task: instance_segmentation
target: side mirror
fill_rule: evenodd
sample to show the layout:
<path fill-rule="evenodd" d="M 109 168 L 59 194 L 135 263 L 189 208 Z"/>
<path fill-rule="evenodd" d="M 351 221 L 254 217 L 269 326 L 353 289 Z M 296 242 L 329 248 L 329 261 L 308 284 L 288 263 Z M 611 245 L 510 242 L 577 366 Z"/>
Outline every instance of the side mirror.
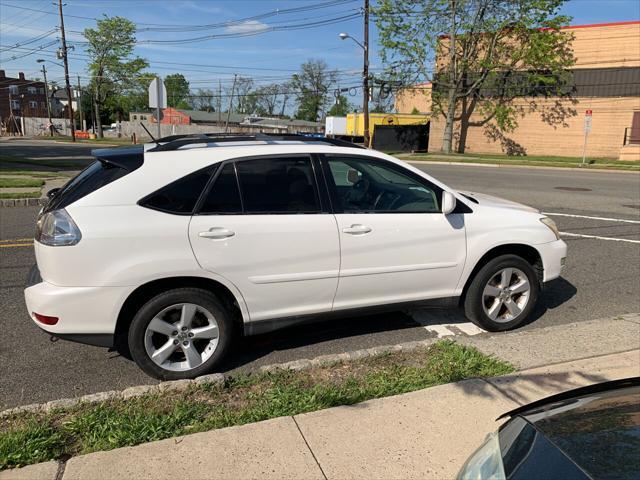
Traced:
<path fill-rule="evenodd" d="M 442 200 L 442 213 L 447 215 L 453 212 L 456 206 L 456 198 L 451 192 L 447 191 L 443 191 Z"/>
<path fill-rule="evenodd" d="M 50 199 L 61 189 L 59 188 L 54 188 L 50 190 L 49 190 L 46 195 Z"/>

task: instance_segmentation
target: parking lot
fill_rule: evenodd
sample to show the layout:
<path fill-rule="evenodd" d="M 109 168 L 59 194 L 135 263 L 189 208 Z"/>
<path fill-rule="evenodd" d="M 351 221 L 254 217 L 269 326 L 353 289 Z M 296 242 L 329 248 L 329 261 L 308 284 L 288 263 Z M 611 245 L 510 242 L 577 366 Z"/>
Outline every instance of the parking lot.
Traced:
<path fill-rule="evenodd" d="M 491 194 L 534 206 L 551 216 L 558 224 L 569 247 L 567 264 L 562 277 L 547 286 L 532 322 L 522 328 L 530 329 L 595 319 L 640 311 L 640 175 L 627 173 L 424 164 L 419 167 L 455 188 Z M 31 241 L 37 208 L 0 208 L 0 296 L 3 308 L 0 314 L 0 322 L 4 334 L 0 338 L 0 407 L 31 403 L 153 382 L 129 360 L 104 349 L 60 341 L 52 342 L 30 320 L 25 309 L 22 292 L 27 271 L 35 261 Z M 224 369 L 254 369 L 261 365 L 431 337 L 449 337 L 486 334 L 468 322 L 455 310 L 421 310 L 330 321 L 303 328 L 294 328 L 242 340 Z"/>

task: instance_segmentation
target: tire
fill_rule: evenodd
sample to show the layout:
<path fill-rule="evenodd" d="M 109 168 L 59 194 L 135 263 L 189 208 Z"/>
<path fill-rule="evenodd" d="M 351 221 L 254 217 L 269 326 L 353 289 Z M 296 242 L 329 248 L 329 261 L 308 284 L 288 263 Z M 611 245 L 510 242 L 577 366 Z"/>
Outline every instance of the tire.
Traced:
<path fill-rule="evenodd" d="M 234 329 L 232 317 L 215 295 L 206 290 L 194 288 L 178 288 L 161 293 L 149 300 L 142 306 L 133 319 L 128 334 L 128 345 L 133 359 L 144 372 L 157 379 L 164 380 L 188 379 L 209 373 L 226 355 L 231 345 Z"/>
<path fill-rule="evenodd" d="M 480 269 L 472 280 L 464 298 L 464 312 L 466 317 L 479 327 L 492 332 L 504 331 L 516 328 L 526 322 L 536 304 L 540 290 L 540 285 L 538 276 L 533 266 L 521 257 L 514 255 L 502 255 L 491 260 Z M 527 286 L 521 282 L 524 278 L 528 283 L 528 290 L 522 291 Z M 508 275 L 509 281 L 504 282 Z M 503 287 L 508 283 L 508 288 Z"/>

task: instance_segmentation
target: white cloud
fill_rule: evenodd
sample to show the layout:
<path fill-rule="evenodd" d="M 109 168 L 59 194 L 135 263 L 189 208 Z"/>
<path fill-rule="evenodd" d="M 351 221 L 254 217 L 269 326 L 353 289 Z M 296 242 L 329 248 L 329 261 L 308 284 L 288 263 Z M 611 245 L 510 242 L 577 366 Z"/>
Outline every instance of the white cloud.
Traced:
<path fill-rule="evenodd" d="M 267 24 L 254 20 L 249 20 L 237 24 L 228 26 L 225 30 L 226 33 L 250 33 L 265 30 L 271 28 Z"/>

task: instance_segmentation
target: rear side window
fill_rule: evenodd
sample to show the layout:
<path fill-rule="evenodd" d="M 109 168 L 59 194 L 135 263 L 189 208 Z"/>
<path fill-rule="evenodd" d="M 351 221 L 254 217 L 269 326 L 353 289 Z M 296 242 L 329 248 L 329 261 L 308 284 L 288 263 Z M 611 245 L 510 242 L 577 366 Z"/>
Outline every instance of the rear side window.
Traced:
<path fill-rule="evenodd" d="M 236 177 L 234 165 L 230 163 L 223 167 L 209 191 L 200 208 L 200 214 L 221 214 L 242 213 L 242 205 Z"/>
<path fill-rule="evenodd" d="M 46 206 L 44 211 L 50 211 L 64 208 L 87 195 L 112 182 L 130 173 L 130 170 L 106 162 L 96 161 L 90 165 L 79 174 L 71 180 L 54 195 Z"/>
<path fill-rule="evenodd" d="M 301 157 L 267 158 L 239 161 L 236 165 L 244 209 L 246 214 L 275 213 L 314 213 L 321 212 L 310 157 Z"/>
<path fill-rule="evenodd" d="M 142 206 L 169 213 L 180 214 L 191 214 L 212 173 L 213 168 L 208 168 L 193 173 L 173 182 L 144 198 L 138 203 Z"/>

